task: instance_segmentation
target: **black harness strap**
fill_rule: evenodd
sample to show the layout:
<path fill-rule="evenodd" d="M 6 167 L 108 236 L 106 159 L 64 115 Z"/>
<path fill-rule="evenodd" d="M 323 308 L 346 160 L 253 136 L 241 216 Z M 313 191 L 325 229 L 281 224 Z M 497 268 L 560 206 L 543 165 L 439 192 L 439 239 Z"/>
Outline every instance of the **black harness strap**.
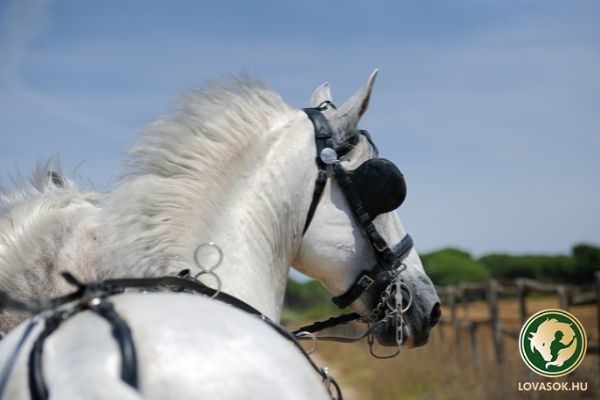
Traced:
<path fill-rule="evenodd" d="M 381 287 L 386 285 L 392 277 L 392 269 L 383 268 L 377 264 L 371 271 L 363 271 L 358 277 L 353 285 L 343 294 L 335 297 L 331 300 L 339 307 L 344 309 L 361 296 L 364 292 L 368 291 L 371 287 Z M 406 234 L 402 240 L 391 251 L 401 263 L 408 255 L 413 246 L 413 241 L 410 235 Z"/>
<path fill-rule="evenodd" d="M 77 307 L 70 312 L 64 311 L 57 311 L 45 319 L 45 327 L 34 342 L 30 353 L 28 367 L 28 378 L 30 392 L 32 400 L 44 400 L 48 399 L 49 394 L 43 374 L 42 361 L 43 349 L 45 341 L 65 320 L 83 309 L 83 307 Z"/>
<path fill-rule="evenodd" d="M 118 343 L 121 355 L 121 379 L 136 390 L 138 387 L 137 354 L 131 330 L 128 325 L 119 315 L 115 310 L 113 304 L 104 298 L 101 298 L 99 304 L 90 306 L 92 310 L 107 321 L 111 326 L 111 333 Z"/>
<path fill-rule="evenodd" d="M 121 380 L 137 390 L 138 384 L 137 355 L 131 331 L 128 325 L 118 314 L 115 310 L 113 304 L 104 297 L 100 297 L 87 302 L 77 304 L 72 310 L 59 310 L 46 318 L 44 328 L 35 341 L 29 356 L 28 372 L 30 393 L 33 400 L 46 400 L 50 395 L 43 375 L 43 350 L 46 339 L 59 328 L 62 323 L 81 311 L 91 310 L 104 319 L 111 325 L 111 331 L 118 344 L 121 355 Z"/>
<path fill-rule="evenodd" d="M 316 155 L 315 162 L 319 170 L 314 189 L 312 201 L 308 212 L 307 217 L 303 231 L 303 235 L 307 230 L 311 222 L 321 197 L 327 181 L 327 174 L 326 169 L 327 165 L 322 161 L 321 156 L 322 151 L 327 148 L 334 148 L 332 137 L 332 130 L 327 120 L 322 114 L 321 109 L 315 108 L 307 108 L 303 110 L 309 117 L 314 127 L 316 147 Z"/>
<path fill-rule="evenodd" d="M 357 320 L 362 317 L 357 313 L 350 313 L 344 314 L 338 316 L 332 317 L 324 321 L 318 321 L 314 323 L 300 328 L 292 332 L 292 336 L 293 335 L 297 336 L 303 332 L 313 333 L 344 324 Z"/>
<path fill-rule="evenodd" d="M 252 314 L 261 316 L 263 314 L 255 308 L 231 295 L 221 291 L 218 291 L 196 280 L 184 277 L 189 275 L 189 270 L 183 270 L 179 276 L 171 276 L 140 278 L 132 278 L 112 279 L 101 282 L 99 286 L 105 291 L 112 293 L 120 293 L 127 288 L 136 288 L 145 289 L 163 286 L 171 287 L 175 291 L 180 291 L 181 288 L 205 295 L 231 305 L 242 310 Z"/>
<path fill-rule="evenodd" d="M 376 252 L 375 253 L 377 258 L 385 262 L 387 268 L 393 268 L 398 261 L 396 257 L 390 249 L 385 241 L 378 232 L 373 223 L 373 217 L 367 213 L 361 201 L 351 180 L 339 161 L 331 164 L 336 178 L 347 200 L 350 204 L 354 213 Z"/>
<path fill-rule="evenodd" d="M 290 341 L 301 352 L 312 367 L 323 379 L 331 382 L 334 386 L 336 390 L 336 400 L 343 400 L 342 392 L 338 384 L 333 377 L 326 372 L 323 368 L 319 368 L 314 362 L 311 358 L 309 354 L 305 351 L 299 343 L 296 336 L 296 332 L 291 333 L 286 330 L 281 326 L 264 315 L 260 314 L 261 319 L 274 329 L 277 332 L 282 336 Z"/>
<path fill-rule="evenodd" d="M 24 344 L 36 325 L 38 321 L 35 319 L 31 319 L 25 329 L 13 351 L 9 356 L 7 361 L 3 367 L 2 372 L 0 376 L 0 399 L 2 399 L 6 385 L 11 374 L 15 364 L 18 356 Z"/>
<path fill-rule="evenodd" d="M 311 204 L 309 210 L 307 214 L 307 218 L 303 230 L 303 235 L 305 234 L 313 218 L 324 189 L 327 182 L 327 175 L 326 170 L 320 169 L 316 180 L 315 187 Z"/>

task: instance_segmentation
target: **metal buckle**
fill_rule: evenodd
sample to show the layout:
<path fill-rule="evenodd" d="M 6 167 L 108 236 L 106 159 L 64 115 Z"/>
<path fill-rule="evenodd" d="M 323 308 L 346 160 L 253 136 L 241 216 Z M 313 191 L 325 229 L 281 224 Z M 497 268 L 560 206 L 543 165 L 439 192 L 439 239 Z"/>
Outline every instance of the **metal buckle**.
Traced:
<path fill-rule="evenodd" d="M 388 247 L 387 243 L 384 242 L 382 246 L 380 248 L 375 240 L 374 242 L 373 240 L 372 244 L 375 249 L 380 253 L 381 253 L 387 249 Z"/>
<path fill-rule="evenodd" d="M 375 281 L 374 279 L 369 276 L 365 274 L 363 274 L 360 278 L 357 283 L 357 286 L 364 287 L 364 291 L 368 290 L 373 284 Z"/>

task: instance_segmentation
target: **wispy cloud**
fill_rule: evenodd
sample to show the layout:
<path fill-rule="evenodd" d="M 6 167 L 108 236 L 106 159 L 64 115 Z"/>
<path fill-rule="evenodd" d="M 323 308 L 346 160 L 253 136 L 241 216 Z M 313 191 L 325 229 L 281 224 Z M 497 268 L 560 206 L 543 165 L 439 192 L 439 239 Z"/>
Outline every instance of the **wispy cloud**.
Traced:
<path fill-rule="evenodd" d="M 35 39 L 41 35 L 48 26 L 49 22 L 49 8 L 52 2 L 51 0 L 21 1 L 15 0 L 4 5 L 5 9 L 0 24 L 0 65 L 0 85 L 6 90 L 18 88 L 20 84 L 20 77 L 19 70 L 31 44 Z"/>
<path fill-rule="evenodd" d="M 113 126 L 98 118 L 75 109 L 58 101 L 55 97 L 49 97 L 30 88 L 22 74 L 23 67 L 31 53 L 32 44 L 47 31 L 51 24 L 51 7 L 54 0 L 39 0 L 25 1 L 15 0 L 6 4 L 0 23 L 0 76 L 0 87 L 6 96 L 12 96 L 30 105 L 32 111 L 42 111 L 56 118 L 97 134 L 103 134 L 112 130 Z"/>

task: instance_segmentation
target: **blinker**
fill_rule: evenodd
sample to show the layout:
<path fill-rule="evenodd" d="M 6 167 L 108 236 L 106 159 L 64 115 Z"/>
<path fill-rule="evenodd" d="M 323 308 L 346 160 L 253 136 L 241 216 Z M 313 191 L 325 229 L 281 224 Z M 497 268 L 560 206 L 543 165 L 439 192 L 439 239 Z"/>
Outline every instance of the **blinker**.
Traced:
<path fill-rule="evenodd" d="M 374 158 L 366 161 L 353 171 L 347 171 L 349 177 L 353 184 L 365 210 L 372 218 L 384 213 L 390 212 L 398 208 L 404 201 L 407 193 L 406 184 L 402 174 L 395 164 L 388 160 L 383 158 Z"/>

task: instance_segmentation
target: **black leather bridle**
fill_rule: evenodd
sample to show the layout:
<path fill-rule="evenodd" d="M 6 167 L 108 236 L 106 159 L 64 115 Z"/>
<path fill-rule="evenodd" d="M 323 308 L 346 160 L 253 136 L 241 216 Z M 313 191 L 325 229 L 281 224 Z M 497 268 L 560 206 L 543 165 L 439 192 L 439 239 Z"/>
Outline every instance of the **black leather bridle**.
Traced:
<path fill-rule="evenodd" d="M 408 255 L 413 246 L 413 242 L 411 236 L 407 234 L 392 250 L 386 241 L 377 230 L 373 222 L 376 215 L 369 215 L 358 193 L 357 187 L 341 163 L 340 157 L 344 154 L 336 149 L 333 140 L 333 131 L 327 119 L 321 112 L 332 105 L 327 101 L 320 107 L 303 109 L 314 126 L 316 149 L 316 164 L 319 170 L 315 185 L 312 201 L 308 211 L 303 233 L 307 232 L 323 192 L 330 172 L 339 185 L 356 219 L 373 248 L 377 263 L 371 270 L 363 270 L 353 284 L 342 294 L 332 298 L 333 303 L 342 309 L 347 307 L 365 293 L 373 291 L 376 296 L 394 280 L 404 267 L 402 262 Z M 371 142 L 370 137 L 366 131 L 359 131 Z M 349 150 L 346 144 L 342 149 L 345 153 Z"/>

